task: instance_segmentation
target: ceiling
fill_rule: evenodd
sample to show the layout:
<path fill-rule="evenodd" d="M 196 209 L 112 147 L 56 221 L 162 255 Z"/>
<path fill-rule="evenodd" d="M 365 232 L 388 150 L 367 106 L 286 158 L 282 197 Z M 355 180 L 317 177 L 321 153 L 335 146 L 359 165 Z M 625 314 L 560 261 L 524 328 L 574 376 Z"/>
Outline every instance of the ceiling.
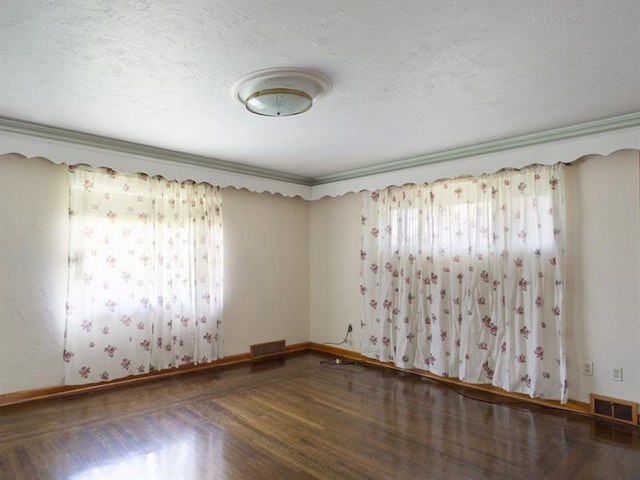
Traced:
<path fill-rule="evenodd" d="M 205 157 L 213 162 L 222 161 L 314 179 L 458 148 L 622 116 L 640 111 L 640 4 L 639 0 L 435 1 L 327 0 L 305 1 L 175 1 L 2 0 L 0 7 L 0 116 Z M 283 119 L 252 115 L 230 94 L 235 81 L 252 71 L 278 67 L 309 68 L 330 77 L 333 90 L 307 113 Z"/>

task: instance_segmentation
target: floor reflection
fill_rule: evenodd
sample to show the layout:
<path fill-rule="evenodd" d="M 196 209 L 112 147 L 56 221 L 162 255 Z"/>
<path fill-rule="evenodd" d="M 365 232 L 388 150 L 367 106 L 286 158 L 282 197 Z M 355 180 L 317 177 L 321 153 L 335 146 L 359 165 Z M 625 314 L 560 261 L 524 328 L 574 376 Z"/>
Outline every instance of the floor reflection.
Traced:
<path fill-rule="evenodd" d="M 614 424 L 611 422 L 606 421 L 594 420 L 590 430 L 593 438 L 612 442 L 623 446 L 632 447 L 636 449 L 640 448 L 640 436 L 630 427 Z"/>
<path fill-rule="evenodd" d="M 145 453 L 131 454 L 115 461 L 107 450 L 102 458 L 93 459 L 97 465 L 80 470 L 70 475 L 68 480 L 133 479 L 189 479 L 200 478 L 202 473 L 195 466 L 202 463 L 202 458 L 196 458 L 203 453 L 198 448 L 199 439 L 187 436 L 179 439 L 167 439 L 162 447 Z M 207 448 L 207 461 L 210 466 L 210 478 L 221 478 L 225 476 L 225 463 L 222 459 L 223 453 L 223 441 L 219 439 Z"/>
<path fill-rule="evenodd" d="M 0 409 L 0 479 L 214 479 L 219 480 L 282 479 L 397 480 L 425 478 L 432 480 L 470 479 L 547 480 L 636 480 L 640 471 L 640 429 L 489 395 L 472 393 L 402 372 L 354 365 L 326 366 L 327 356 L 306 354 L 269 362 L 174 377 L 96 393 Z"/>

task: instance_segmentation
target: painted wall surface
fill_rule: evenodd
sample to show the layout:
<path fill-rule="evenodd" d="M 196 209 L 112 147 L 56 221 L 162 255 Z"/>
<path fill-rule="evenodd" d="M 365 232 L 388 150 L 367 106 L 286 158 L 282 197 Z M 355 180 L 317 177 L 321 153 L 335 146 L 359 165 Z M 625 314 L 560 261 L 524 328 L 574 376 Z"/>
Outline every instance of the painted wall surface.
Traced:
<path fill-rule="evenodd" d="M 624 151 L 605 157 L 596 156 L 584 158 L 567 169 L 567 213 L 568 217 L 566 305 L 570 319 L 567 326 L 568 362 L 573 372 L 570 378 L 570 398 L 588 403 L 590 392 L 640 402 L 640 236 L 640 177 L 638 151 Z M 360 201 L 358 195 L 348 195 L 337 198 L 326 198 L 311 204 L 311 282 L 310 333 L 312 342 L 341 341 L 348 323 L 354 324 L 354 344 L 344 348 L 359 350 L 360 297 L 359 293 Z M 623 383 L 609 381 L 609 366 L 623 366 Z M 594 376 L 585 376 L 580 373 L 583 360 L 594 361 Z"/>
<path fill-rule="evenodd" d="M 361 297 L 359 292 L 360 280 L 360 250 L 361 246 L 360 195 L 354 193 L 335 198 L 326 197 L 310 204 L 310 263 L 311 267 L 310 326 L 310 340 L 319 343 L 331 342 L 338 343 L 344 340 L 348 324 L 353 324 L 353 332 L 349 341 L 339 347 L 360 352 L 360 323 Z"/>
<path fill-rule="evenodd" d="M 15 155 L 0 156 L 0 394 L 61 384 L 62 378 L 62 364 L 68 240 L 67 229 L 68 194 L 66 168 L 61 165 L 54 165 L 43 159 L 28 159 Z"/>
<path fill-rule="evenodd" d="M 359 252 L 360 248 L 360 197 L 356 193 L 309 203 L 301 199 L 225 188 L 223 195 L 225 258 L 225 355 L 247 352 L 250 344 L 285 338 L 288 344 L 303 342 L 341 342 L 350 322 L 354 327 L 352 342 L 341 347 L 359 352 L 360 338 Z M 567 307 L 571 318 L 568 326 L 569 362 L 575 373 L 571 379 L 571 399 L 587 401 L 590 391 L 640 402 L 640 161 L 637 151 L 625 151 L 606 157 L 586 157 L 568 169 Z M 67 189 L 65 168 L 47 161 L 8 155 L 0 157 L 0 394 L 58 385 L 62 379 L 63 317 L 66 282 L 66 219 Z M 610 366 L 623 367 L 623 383 L 612 382 L 608 379 Z M 594 376 L 579 374 L 582 361 L 594 362 Z"/>
<path fill-rule="evenodd" d="M 617 152 L 607 157 L 593 156 L 585 157 L 567 170 L 568 191 L 567 196 L 568 231 L 567 254 L 567 304 L 571 319 L 568 332 L 570 340 L 570 359 L 576 368 L 572 398 L 588 402 L 589 392 L 640 402 L 640 160 L 638 150 Z M 614 382 L 609 379 L 609 367 L 623 367 L 623 382 Z M 593 362 L 593 376 L 582 375 L 582 365 L 584 361 Z"/>
<path fill-rule="evenodd" d="M 68 187 L 65 166 L 53 164 L 44 159 L 29 159 L 13 155 L 0 156 L 0 394 L 60 385 L 62 380 L 62 361 L 66 283 Z M 259 194 L 231 188 L 223 190 L 223 212 L 225 249 L 224 338 L 224 355 L 247 353 L 251 344 L 283 339 L 289 344 L 309 341 L 309 253 L 308 202 L 298 198 L 285 198 L 279 195 Z"/>
<path fill-rule="evenodd" d="M 258 194 L 231 188 L 223 191 L 223 217 L 225 260 L 224 293 L 224 355 L 248 352 L 251 344 L 283 339 L 289 344 L 307 342 L 309 337 L 309 203 L 299 198 L 288 198 L 267 193 Z"/>

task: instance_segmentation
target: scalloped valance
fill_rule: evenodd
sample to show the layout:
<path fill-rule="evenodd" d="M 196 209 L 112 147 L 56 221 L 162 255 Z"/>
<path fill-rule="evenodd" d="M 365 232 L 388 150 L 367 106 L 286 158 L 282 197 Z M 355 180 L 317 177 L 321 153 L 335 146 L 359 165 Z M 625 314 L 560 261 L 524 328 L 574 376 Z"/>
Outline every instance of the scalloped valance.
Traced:
<path fill-rule="evenodd" d="M 562 129 L 430 154 L 420 157 L 318 178 L 298 177 L 284 173 L 238 165 L 227 162 L 59 129 L 0 118 L 0 154 L 15 153 L 28 157 L 43 157 L 57 164 L 88 164 L 133 173 L 141 172 L 178 180 L 191 180 L 210 183 L 222 187 L 244 188 L 254 192 L 268 192 L 290 197 L 298 196 L 306 200 L 315 200 L 328 196 L 335 197 L 351 192 L 382 189 L 388 186 L 410 183 L 425 183 L 444 178 L 492 173 L 505 168 L 520 168 L 533 164 L 554 164 L 560 162 L 571 162 L 581 157 L 593 154 L 606 155 L 622 149 L 640 150 L 640 113 Z"/>

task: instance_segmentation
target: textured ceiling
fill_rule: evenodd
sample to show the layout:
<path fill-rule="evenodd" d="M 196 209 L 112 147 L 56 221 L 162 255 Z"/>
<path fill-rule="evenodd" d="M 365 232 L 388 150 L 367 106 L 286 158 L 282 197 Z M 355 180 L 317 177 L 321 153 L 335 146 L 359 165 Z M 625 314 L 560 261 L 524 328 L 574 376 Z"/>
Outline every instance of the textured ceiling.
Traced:
<path fill-rule="evenodd" d="M 68 0 L 64 1 L 4 0 L 0 2 L 0 116 L 311 177 L 316 177 L 465 146 L 640 112 L 640 0 L 434 1 L 319 0 L 315 1 L 116 1 Z M 315 68 L 332 79 L 333 91 L 305 114 L 286 118 L 268 118 L 251 115 L 231 96 L 230 89 L 238 78 L 253 71 L 273 67 Z"/>

